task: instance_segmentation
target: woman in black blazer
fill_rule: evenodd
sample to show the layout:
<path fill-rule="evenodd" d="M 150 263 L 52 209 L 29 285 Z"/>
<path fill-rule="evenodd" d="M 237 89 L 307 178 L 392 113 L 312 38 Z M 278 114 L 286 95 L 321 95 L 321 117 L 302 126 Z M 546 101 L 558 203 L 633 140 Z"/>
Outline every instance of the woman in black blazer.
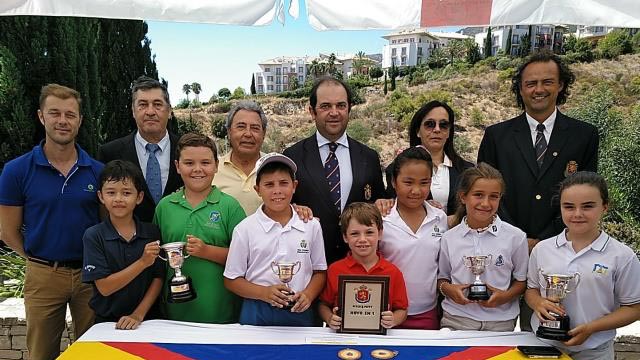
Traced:
<path fill-rule="evenodd" d="M 434 167 L 434 171 L 429 199 L 439 203 L 449 216 L 456 212 L 456 192 L 459 174 L 465 169 L 475 165 L 465 160 L 457 154 L 454 148 L 455 117 L 452 108 L 445 103 L 438 101 L 430 101 L 419 109 L 412 118 L 408 131 L 411 146 L 423 146 L 431 155 Z M 385 170 L 387 185 L 387 193 L 390 198 L 395 198 L 396 194 L 391 184 L 394 161 Z M 438 171 L 448 172 L 448 184 L 438 183 L 437 179 L 442 178 L 436 175 Z M 447 181 L 445 177 L 442 181 Z"/>

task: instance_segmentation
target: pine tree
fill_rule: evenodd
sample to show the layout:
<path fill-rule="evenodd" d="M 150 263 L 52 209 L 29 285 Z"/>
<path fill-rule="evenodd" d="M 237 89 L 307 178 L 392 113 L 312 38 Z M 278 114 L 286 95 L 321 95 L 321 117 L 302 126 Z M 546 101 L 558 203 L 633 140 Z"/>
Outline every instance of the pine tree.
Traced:
<path fill-rule="evenodd" d="M 491 56 L 492 56 L 492 37 L 491 28 L 489 25 L 486 38 L 484 44 L 484 57 L 487 58 Z"/>
<path fill-rule="evenodd" d="M 255 95 L 256 94 L 255 77 L 252 73 L 252 79 L 251 83 L 250 90 L 251 95 Z"/>
<path fill-rule="evenodd" d="M 384 84 L 383 91 L 384 95 L 387 95 L 388 91 L 387 80 L 387 75 L 385 71 L 384 78 Z"/>
<path fill-rule="evenodd" d="M 505 53 L 510 56 L 511 55 L 512 39 L 512 27 L 509 28 L 509 29 L 506 46 L 505 49 Z"/>

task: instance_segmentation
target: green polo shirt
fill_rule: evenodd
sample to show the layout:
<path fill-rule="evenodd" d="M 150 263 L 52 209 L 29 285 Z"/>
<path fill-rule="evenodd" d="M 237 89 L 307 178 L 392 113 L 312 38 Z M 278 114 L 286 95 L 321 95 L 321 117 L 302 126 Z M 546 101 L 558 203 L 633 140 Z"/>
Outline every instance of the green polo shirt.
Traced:
<path fill-rule="evenodd" d="M 159 226 L 162 236 L 162 244 L 180 241 L 185 243 L 187 234 L 202 239 L 206 244 L 229 248 L 234 227 L 245 218 L 245 213 L 238 201 L 229 195 L 222 192 L 216 187 L 212 185 L 212 190 L 204 201 L 193 208 L 187 201 L 182 189 L 162 199 L 156 208 L 153 222 Z M 166 303 L 167 314 L 169 319 L 173 320 L 208 323 L 237 323 L 240 303 L 238 298 L 224 287 L 223 282 L 224 265 L 193 256 L 186 259 L 181 269 L 184 276 L 190 276 L 198 298 L 184 303 Z M 174 275 L 174 271 L 170 269 L 167 274 L 163 295 L 166 300 L 167 294 L 167 284 Z"/>

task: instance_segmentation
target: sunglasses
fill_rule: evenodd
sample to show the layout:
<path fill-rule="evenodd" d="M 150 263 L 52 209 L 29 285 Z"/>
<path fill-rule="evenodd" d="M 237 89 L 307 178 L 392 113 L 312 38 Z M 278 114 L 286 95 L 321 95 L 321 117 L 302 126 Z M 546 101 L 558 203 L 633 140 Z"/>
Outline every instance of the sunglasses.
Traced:
<path fill-rule="evenodd" d="M 423 122 L 423 126 L 428 129 L 435 129 L 437 123 L 439 125 L 440 130 L 445 130 L 449 129 L 450 125 L 450 122 L 445 120 L 440 120 L 442 121 L 437 122 L 434 120 L 427 120 Z"/>

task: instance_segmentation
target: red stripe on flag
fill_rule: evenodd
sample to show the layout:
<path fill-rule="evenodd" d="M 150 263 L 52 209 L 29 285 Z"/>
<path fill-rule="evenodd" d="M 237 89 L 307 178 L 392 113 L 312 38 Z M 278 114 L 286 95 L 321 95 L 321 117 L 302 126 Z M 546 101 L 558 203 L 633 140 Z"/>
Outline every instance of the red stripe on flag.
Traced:
<path fill-rule="evenodd" d="M 176 353 L 155 345 L 148 343 L 112 342 L 103 342 L 103 344 L 113 347 L 148 360 L 165 360 L 169 359 L 174 360 L 193 360 L 192 358 Z"/>
<path fill-rule="evenodd" d="M 461 25 L 489 25 L 492 6 L 492 0 L 422 0 L 421 19 L 421 27 L 427 27 L 450 26 Z"/>
<path fill-rule="evenodd" d="M 471 347 L 462 351 L 453 353 L 447 356 L 440 358 L 440 360 L 485 360 L 504 353 L 513 349 L 513 347 Z"/>

